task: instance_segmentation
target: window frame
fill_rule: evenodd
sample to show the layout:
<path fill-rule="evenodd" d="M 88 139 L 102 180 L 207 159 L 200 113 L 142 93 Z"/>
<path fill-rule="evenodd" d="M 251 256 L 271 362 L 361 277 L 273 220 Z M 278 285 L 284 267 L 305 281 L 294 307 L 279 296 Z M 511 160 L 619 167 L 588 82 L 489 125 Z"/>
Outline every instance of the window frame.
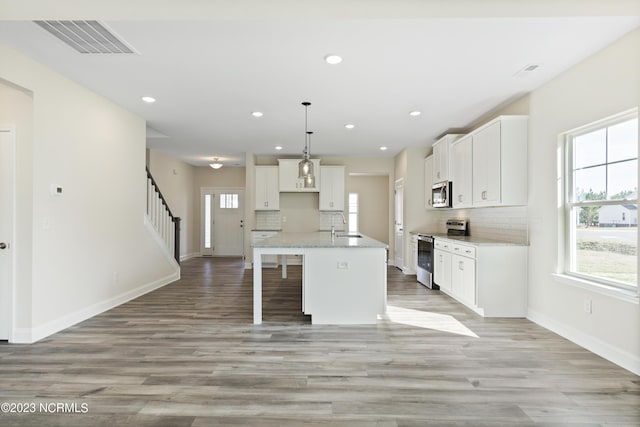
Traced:
<path fill-rule="evenodd" d="M 562 177 L 564 182 L 563 199 L 560 205 L 562 210 L 561 217 L 562 241 L 560 246 L 563 252 L 562 256 L 563 264 L 560 269 L 563 275 L 578 279 L 583 284 L 587 284 L 599 287 L 604 287 L 618 291 L 640 295 L 640 284 L 634 285 L 624 282 L 591 275 L 575 271 L 574 259 L 575 259 L 576 238 L 575 234 L 576 214 L 575 208 L 594 206 L 619 206 L 627 204 L 638 204 L 637 191 L 635 199 L 598 200 L 592 200 L 574 201 L 574 142 L 577 137 L 603 129 L 611 127 L 629 120 L 638 119 L 638 109 L 634 108 L 619 114 L 605 118 L 589 124 L 564 133 L 561 138 L 564 158 L 562 172 Z M 640 168 L 638 168 L 636 179 L 636 189 L 640 180 Z M 618 161 L 608 162 L 604 165 L 620 163 Z M 638 281 L 638 268 L 636 268 L 636 284 Z M 640 246 L 637 235 L 636 237 L 636 247 Z M 640 157 L 636 155 L 636 163 Z"/>

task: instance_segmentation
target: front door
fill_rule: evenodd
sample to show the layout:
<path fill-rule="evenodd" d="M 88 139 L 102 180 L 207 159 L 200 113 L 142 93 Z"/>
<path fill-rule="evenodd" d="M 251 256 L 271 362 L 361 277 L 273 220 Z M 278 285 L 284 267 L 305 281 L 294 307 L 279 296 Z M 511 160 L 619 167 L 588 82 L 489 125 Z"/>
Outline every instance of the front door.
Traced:
<path fill-rule="evenodd" d="M 12 299 L 13 291 L 12 285 L 13 269 L 13 220 L 14 198 L 14 168 L 15 130 L 12 126 L 0 125 L 0 340 L 9 340 L 12 327 L 13 307 Z"/>
<path fill-rule="evenodd" d="M 201 195 L 202 206 L 201 213 L 201 255 L 206 256 L 242 256 L 244 252 L 244 190 L 235 188 L 201 188 Z"/>
<path fill-rule="evenodd" d="M 404 239 L 403 216 L 403 180 L 400 179 L 395 182 L 395 195 L 394 199 L 395 209 L 394 221 L 395 241 L 395 245 L 394 249 L 395 253 L 395 266 L 403 270 L 404 262 Z"/>

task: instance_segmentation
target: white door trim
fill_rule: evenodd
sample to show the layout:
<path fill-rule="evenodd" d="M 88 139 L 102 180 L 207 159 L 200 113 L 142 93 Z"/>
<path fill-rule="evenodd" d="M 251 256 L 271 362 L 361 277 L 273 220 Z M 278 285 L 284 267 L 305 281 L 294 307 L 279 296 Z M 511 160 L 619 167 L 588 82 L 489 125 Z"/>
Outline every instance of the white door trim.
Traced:
<path fill-rule="evenodd" d="M 8 158 L 6 163 L 0 166 L 2 169 L 2 179 L 8 179 L 9 197 L 9 206 L 4 207 L 8 213 L 8 217 L 9 235 L 0 236 L 0 241 L 7 243 L 7 248 L 2 251 L 2 255 L 8 257 L 8 263 L 9 267 L 7 272 L 6 283 L 0 283 L 0 285 L 7 286 L 6 290 L 8 298 L 7 311 L 5 315 L 6 327 L 6 336 L 0 337 L 0 339 L 8 339 L 9 342 L 15 342 L 15 272 L 16 260 L 14 248 L 16 240 L 16 227 L 15 225 L 16 213 L 16 125 L 0 124 L 0 132 L 3 134 L 7 133 L 11 135 L 8 147 L 2 147 L 3 155 L 5 150 Z"/>

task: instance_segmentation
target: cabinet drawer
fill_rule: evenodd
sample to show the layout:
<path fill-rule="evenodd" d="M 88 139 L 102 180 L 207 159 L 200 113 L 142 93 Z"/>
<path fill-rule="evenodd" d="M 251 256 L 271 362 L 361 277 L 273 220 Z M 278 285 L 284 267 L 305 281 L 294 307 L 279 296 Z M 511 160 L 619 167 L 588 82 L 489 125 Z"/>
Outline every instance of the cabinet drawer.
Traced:
<path fill-rule="evenodd" d="M 435 248 L 450 252 L 452 251 L 452 247 L 453 245 L 450 241 L 435 239 L 434 246 Z"/>
<path fill-rule="evenodd" d="M 455 244 L 451 244 L 452 249 L 451 250 L 453 253 L 470 258 L 476 258 L 476 247 L 467 245 L 457 244 L 459 243 L 453 243 Z"/>
<path fill-rule="evenodd" d="M 252 243 L 258 242 L 276 235 L 279 233 L 277 231 L 273 231 L 259 232 L 253 231 L 251 235 L 252 239 Z"/>

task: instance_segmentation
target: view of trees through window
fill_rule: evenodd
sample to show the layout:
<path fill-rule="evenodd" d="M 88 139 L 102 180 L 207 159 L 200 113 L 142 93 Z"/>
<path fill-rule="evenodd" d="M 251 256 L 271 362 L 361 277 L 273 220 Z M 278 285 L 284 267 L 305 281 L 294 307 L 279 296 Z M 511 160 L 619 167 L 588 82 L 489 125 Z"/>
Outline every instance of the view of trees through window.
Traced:
<path fill-rule="evenodd" d="M 637 115 L 590 131 L 570 136 L 569 168 L 572 182 L 568 205 L 569 245 L 569 272 L 590 276 L 597 279 L 632 287 L 637 286 L 637 238 L 638 216 L 637 191 L 638 175 L 638 121 Z"/>

